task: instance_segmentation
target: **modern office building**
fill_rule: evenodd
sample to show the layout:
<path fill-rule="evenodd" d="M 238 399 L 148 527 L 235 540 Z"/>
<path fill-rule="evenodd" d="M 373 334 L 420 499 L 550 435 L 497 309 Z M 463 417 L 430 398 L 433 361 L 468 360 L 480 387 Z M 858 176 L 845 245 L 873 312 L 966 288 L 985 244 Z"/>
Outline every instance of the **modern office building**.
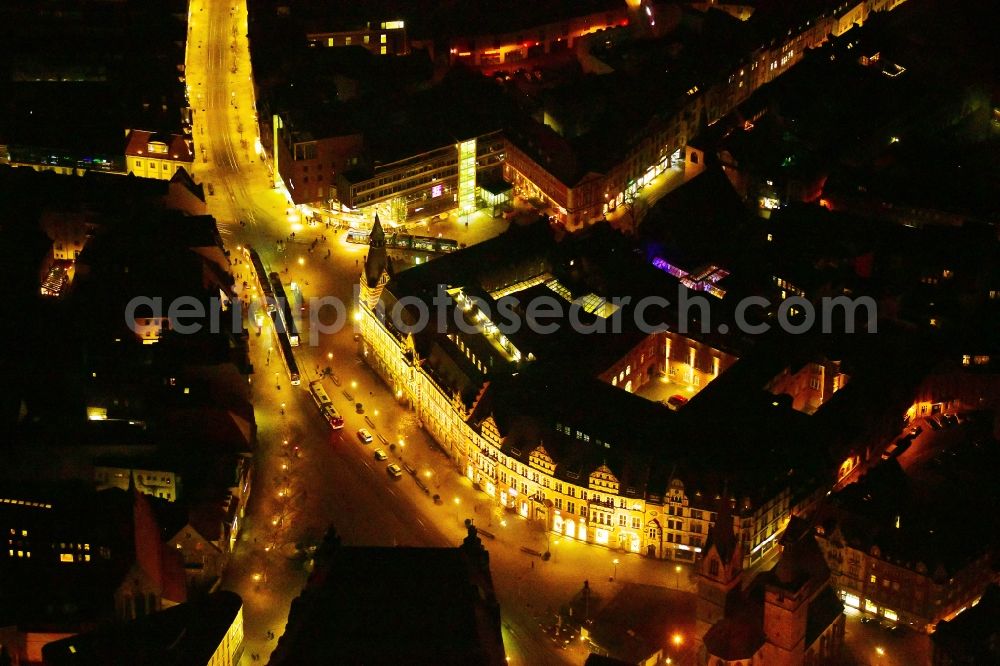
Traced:
<path fill-rule="evenodd" d="M 397 222 L 428 217 L 457 209 L 460 214 L 469 214 L 479 207 L 477 200 L 481 199 L 478 183 L 498 176 L 504 155 L 505 144 L 499 130 L 467 139 L 397 161 L 378 165 L 366 170 L 351 170 L 341 174 L 337 181 L 337 199 L 345 207 L 358 210 L 381 206 L 389 206 Z"/>

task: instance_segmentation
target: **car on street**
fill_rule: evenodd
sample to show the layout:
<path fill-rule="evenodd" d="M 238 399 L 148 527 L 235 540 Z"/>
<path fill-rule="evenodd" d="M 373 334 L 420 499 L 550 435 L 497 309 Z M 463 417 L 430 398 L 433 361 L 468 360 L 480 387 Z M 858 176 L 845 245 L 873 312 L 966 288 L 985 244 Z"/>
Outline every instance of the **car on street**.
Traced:
<path fill-rule="evenodd" d="M 865 615 L 861 619 L 861 623 L 866 625 L 869 624 L 878 622 L 877 618 L 870 616 Z"/>
<path fill-rule="evenodd" d="M 896 455 L 897 455 L 897 450 L 900 446 L 896 443 L 891 443 L 884 451 L 881 455 L 881 460 L 888 460 Z"/>
<path fill-rule="evenodd" d="M 387 471 L 392 477 L 397 479 L 401 477 L 403 472 L 400 466 L 394 463 L 387 466 Z"/>
<path fill-rule="evenodd" d="M 926 417 L 926 420 L 933 430 L 941 430 L 942 426 L 940 422 L 934 417 L 928 416 L 930 417 Z"/>
<path fill-rule="evenodd" d="M 923 428 L 920 425 L 916 426 L 910 430 L 909 435 L 914 438 L 918 436 L 923 432 Z"/>
<path fill-rule="evenodd" d="M 943 425 L 949 426 L 953 426 L 958 424 L 958 418 L 953 414 L 947 414 L 941 417 Z"/>
<path fill-rule="evenodd" d="M 912 444 L 912 438 L 902 438 L 896 442 L 896 446 L 895 455 L 897 457 L 907 450 Z"/>
<path fill-rule="evenodd" d="M 369 444 L 373 442 L 373 437 L 371 433 L 366 429 L 363 428 L 357 431 L 357 435 L 360 441 L 365 444 Z"/>
<path fill-rule="evenodd" d="M 374 458 L 379 461 L 385 461 L 388 457 L 385 451 L 381 448 L 374 451 Z"/>

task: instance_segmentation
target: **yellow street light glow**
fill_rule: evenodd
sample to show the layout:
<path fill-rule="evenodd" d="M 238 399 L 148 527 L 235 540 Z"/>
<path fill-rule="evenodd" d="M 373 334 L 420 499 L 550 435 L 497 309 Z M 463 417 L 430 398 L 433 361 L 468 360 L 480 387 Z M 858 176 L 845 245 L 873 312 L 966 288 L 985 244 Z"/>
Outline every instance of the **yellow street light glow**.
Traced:
<path fill-rule="evenodd" d="M 680 573 L 682 568 L 680 567 L 682 566 L 678 565 L 675 568 L 675 572 L 678 573 Z"/>
<path fill-rule="evenodd" d="M 360 321 L 362 317 L 362 314 L 360 310 L 356 310 L 353 315 L 354 320 L 356 321 Z"/>
<path fill-rule="evenodd" d="M 327 355 L 328 360 L 332 360 L 333 356 L 333 354 L 332 352 L 328 352 Z"/>
<path fill-rule="evenodd" d="M 617 564 L 621 563 L 618 561 L 620 560 L 616 558 L 614 559 L 613 560 L 613 564 L 617 565 Z"/>
<path fill-rule="evenodd" d="M 378 416 L 379 413 L 377 409 L 376 408 L 373 412 L 374 417 L 375 416 Z"/>
<path fill-rule="evenodd" d="M 396 394 L 397 398 L 398 398 L 402 397 L 403 393 L 402 389 L 398 389 L 396 392 Z"/>
<path fill-rule="evenodd" d="M 678 633 L 674 633 L 671 639 L 672 643 L 676 646 L 680 646 L 683 642 L 683 636 Z"/>
<path fill-rule="evenodd" d="M 456 497 L 454 498 L 454 502 L 456 505 L 460 504 L 460 498 Z"/>
<path fill-rule="evenodd" d="M 425 477 L 430 478 L 432 474 L 433 473 L 429 470 L 428 470 L 426 471 L 425 472 Z"/>
<path fill-rule="evenodd" d="M 876 651 L 879 656 L 883 656 L 885 655 L 885 651 L 883 647 L 879 646 L 877 648 L 876 646 Z"/>
<path fill-rule="evenodd" d="M 254 582 L 260 582 L 260 581 L 262 577 L 260 573 L 256 572 L 252 574 L 252 578 Z"/>
<path fill-rule="evenodd" d="M 352 389 L 356 389 L 357 387 L 357 382 L 353 380 L 351 382 L 351 387 Z"/>
<path fill-rule="evenodd" d="M 507 526 L 507 522 L 506 519 L 502 519 L 500 522 L 500 524 L 502 527 L 506 527 Z"/>
<path fill-rule="evenodd" d="M 299 265 L 302 266 L 304 265 L 305 261 L 303 257 L 299 257 L 298 260 Z"/>

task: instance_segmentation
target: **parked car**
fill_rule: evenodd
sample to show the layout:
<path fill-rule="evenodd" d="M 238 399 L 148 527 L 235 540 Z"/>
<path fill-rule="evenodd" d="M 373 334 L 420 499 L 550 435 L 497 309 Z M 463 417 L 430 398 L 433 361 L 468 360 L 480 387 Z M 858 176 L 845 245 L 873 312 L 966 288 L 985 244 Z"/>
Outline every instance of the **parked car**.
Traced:
<path fill-rule="evenodd" d="M 903 438 L 897 441 L 897 445 L 894 454 L 897 457 L 907 450 L 912 444 L 912 439 L 908 438 Z"/>
<path fill-rule="evenodd" d="M 374 451 L 374 458 L 379 461 L 385 461 L 388 457 L 386 453 L 383 449 L 379 448 Z"/>
<path fill-rule="evenodd" d="M 363 428 L 357 431 L 357 435 L 361 442 L 365 444 L 369 444 L 373 442 L 373 437 L 371 433 L 366 429 Z"/>
<path fill-rule="evenodd" d="M 899 447 L 898 443 L 891 443 L 884 451 L 881 456 L 881 460 L 888 460 L 896 455 L 896 452 Z"/>
<path fill-rule="evenodd" d="M 958 421 L 957 417 L 953 414 L 946 414 L 941 417 L 941 422 L 942 420 L 943 425 L 952 426 L 958 425 Z"/>
<path fill-rule="evenodd" d="M 397 479 L 401 477 L 403 472 L 400 466 L 394 463 L 387 466 L 387 471 L 392 477 Z"/>
<path fill-rule="evenodd" d="M 688 402 L 688 398 L 680 394 L 676 394 L 669 397 L 667 401 L 667 405 L 675 409 L 678 409 L 683 406 Z"/>
<path fill-rule="evenodd" d="M 926 420 L 933 430 L 941 430 L 942 428 L 941 422 L 936 418 L 932 416 L 928 416 L 930 417 L 926 417 Z"/>
<path fill-rule="evenodd" d="M 923 428 L 919 425 L 912 428 L 911 429 L 909 433 L 914 438 L 918 436 L 923 432 Z"/>
<path fill-rule="evenodd" d="M 861 623 L 866 625 L 869 624 L 875 623 L 878 621 L 877 618 L 870 616 L 866 615 L 861 618 Z"/>

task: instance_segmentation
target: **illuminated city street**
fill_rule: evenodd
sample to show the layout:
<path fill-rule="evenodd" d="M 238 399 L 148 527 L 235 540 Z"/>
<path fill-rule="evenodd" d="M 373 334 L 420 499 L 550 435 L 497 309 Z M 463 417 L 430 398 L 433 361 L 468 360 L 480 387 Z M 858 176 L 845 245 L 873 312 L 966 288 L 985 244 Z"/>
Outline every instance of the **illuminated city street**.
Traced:
<path fill-rule="evenodd" d="M 0 5 L 0 263 L 8 308 L 0 357 L 0 666 L 413 664 L 419 666 L 772 666 L 916 666 L 1000 663 L 1000 514 L 1000 331 L 1000 213 L 996 201 L 1000 128 L 989 0 L 773 0 L 745 3 L 585 0 L 424 2 L 420 0 L 4 0 Z"/>
<path fill-rule="evenodd" d="M 542 634 L 541 625 L 554 625 L 557 611 L 577 593 L 586 579 L 602 598 L 611 596 L 611 559 L 621 557 L 618 580 L 688 586 L 688 570 L 679 576 L 658 562 L 550 536 L 552 558 L 547 562 L 521 551 L 521 546 L 543 553 L 548 539 L 541 529 L 512 514 L 504 515 L 462 476 L 419 426 L 413 413 L 401 406 L 361 360 L 351 325 L 335 335 L 322 335 L 318 347 L 300 346 L 296 354 L 303 377 L 302 387 L 292 388 L 277 352 L 267 353 L 273 342 L 268 323 L 262 335 L 251 339 L 255 369 L 254 400 L 258 429 L 254 488 L 247 519 L 225 583 L 245 598 L 247 654 L 266 656 L 276 643 L 265 632 L 281 633 L 291 600 L 298 594 L 306 575 L 297 545 L 315 545 L 331 523 L 348 545 L 447 546 L 461 541 L 466 517 L 497 537 L 486 540 L 504 620 L 504 638 L 511 664 L 582 663 L 588 651 L 558 651 Z M 287 200 L 272 186 L 270 173 L 253 150 L 252 88 L 246 78 L 245 7 L 239 2 L 233 14 L 228 1 L 196 0 L 192 5 L 188 79 L 194 101 L 205 104 L 195 123 L 195 136 L 208 136 L 196 172 L 211 188 L 210 209 L 222 226 L 232 258 L 243 257 L 236 247 L 251 243 L 285 282 L 299 284 L 304 298 L 333 295 L 350 304 L 367 247 L 343 242 L 343 232 L 289 222 Z M 424 223 L 422 230 L 471 243 L 503 230 L 504 222 L 478 214 L 468 227 L 455 221 Z M 328 378 L 321 380 L 347 421 L 344 429 L 331 436 L 305 389 L 328 366 L 341 385 Z M 397 446 L 389 458 L 410 465 L 444 502 L 437 507 L 409 476 L 394 481 L 371 455 L 384 438 Z M 366 426 L 378 435 L 375 444 L 363 447 L 353 433 Z M 296 238 L 278 252 L 274 241 L 296 230 Z M 364 405 L 365 415 L 356 414 L 344 392 Z M 246 280 L 250 270 L 245 261 L 232 269 Z M 310 252 L 310 243 L 322 235 L 329 239 Z M 287 487 L 290 500 L 277 496 Z M 331 249 L 329 260 L 320 250 Z"/>

